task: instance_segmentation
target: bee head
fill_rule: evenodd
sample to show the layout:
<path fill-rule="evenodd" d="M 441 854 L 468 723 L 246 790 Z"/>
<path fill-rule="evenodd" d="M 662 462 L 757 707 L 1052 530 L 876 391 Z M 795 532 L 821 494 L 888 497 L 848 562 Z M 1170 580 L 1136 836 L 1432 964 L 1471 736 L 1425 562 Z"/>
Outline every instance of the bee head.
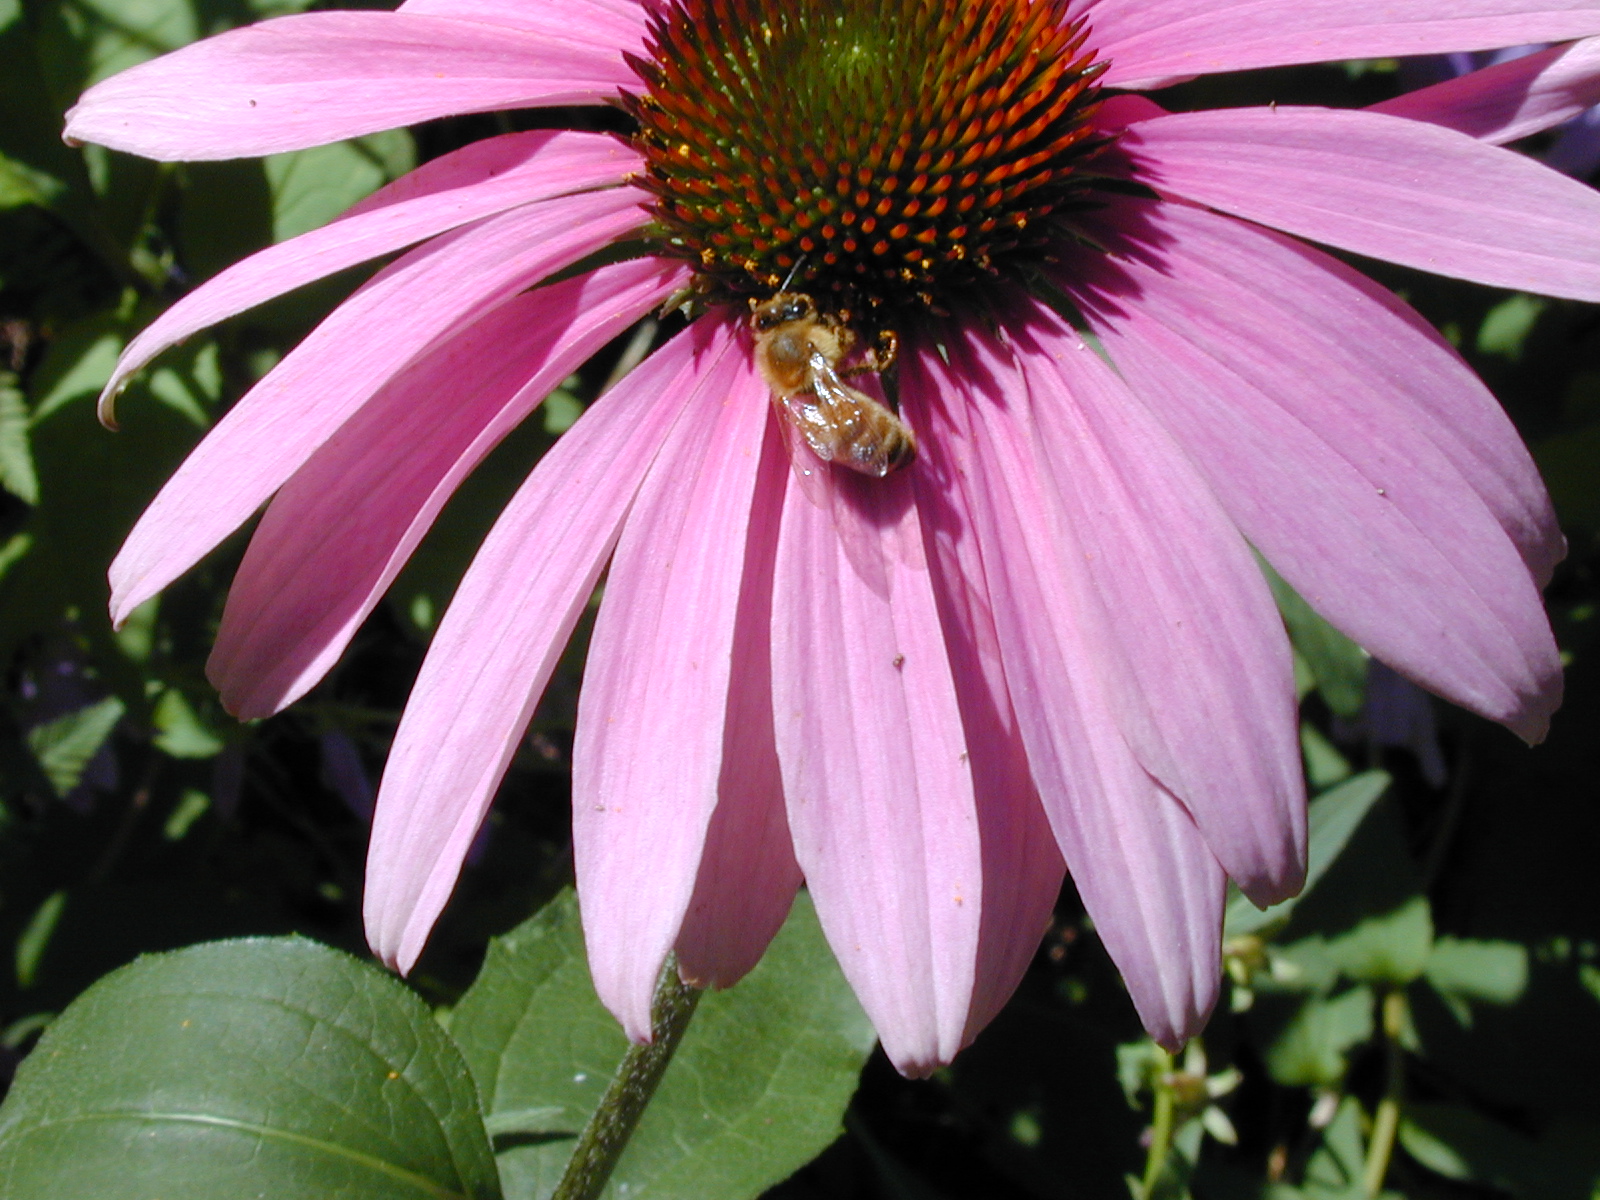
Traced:
<path fill-rule="evenodd" d="M 813 318 L 818 314 L 814 300 L 807 293 L 779 292 L 764 302 L 751 301 L 753 328 L 759 332 L 767 332 L 785 323 Z"/>

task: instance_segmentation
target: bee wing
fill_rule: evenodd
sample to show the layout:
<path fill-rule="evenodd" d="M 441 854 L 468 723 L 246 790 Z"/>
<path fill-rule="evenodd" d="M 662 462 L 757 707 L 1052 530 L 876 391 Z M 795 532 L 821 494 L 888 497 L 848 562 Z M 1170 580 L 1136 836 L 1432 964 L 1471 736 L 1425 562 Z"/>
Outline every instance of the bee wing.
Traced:
<path fill-rule="evenodd" d="M 799 435 L 814 456 L 825 461 L 832 461 L 834 450 L 831 431 L 826 416 L 808 391 L 785 395 L 774 394 L 773 401 L 781 416 L 785 418 L 783 424 L 785 429 Z"/>
<path fill-rule="evenodd" d="M 813 387 L 819 412 L 826 418 L 834 433 L 833 452 L 828 454 L 819 449 L 819 455 L 864 474 L 880 477 L 910 461 L 915 454 L 915 440 L 911 432 L 887 406 L 873 397 L 845 383 L 831 361 L 819 353 L 814 353 L 811 360 Z"/>
<path fill-rule="evenodd" d="M 865 463 L 880 461 L 886 449 L 882 417 L 891 415 L 878 401 L 845 383 L 832 362 L 820 353 L 814 351 L 811 361 L 812 390 L 818 411 L 830 432 L 828 450 L 814 446 L 821 457 L 860 470 Z"/>

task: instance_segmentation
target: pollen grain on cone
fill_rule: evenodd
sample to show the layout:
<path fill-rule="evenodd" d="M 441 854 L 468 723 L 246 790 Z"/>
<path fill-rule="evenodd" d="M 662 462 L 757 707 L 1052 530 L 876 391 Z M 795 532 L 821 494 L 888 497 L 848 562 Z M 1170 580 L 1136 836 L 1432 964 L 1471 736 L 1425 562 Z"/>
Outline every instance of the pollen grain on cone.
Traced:
<path fill-rule="evenodd" d="M 1081 23 L 1067 21 L 1064 0 L 664 0 L 652 15 L 648 58 L 629 59 L 645 88 L 626 100 L 637 120 L 665 250 L 693 261 L 700 290 L 716 300 L 771 293 L 798 266 L 798 282 L 834 311 L 855 312 L 869 324 L 889 323 L 903 309 L 945 309 L 950 298 L 1038 250 L 1052 238 L 1054 221 L 1082 201 L 1087 183 L 1081 167 L 1102 143 L 1090 125 L 1100 73 Z"/>

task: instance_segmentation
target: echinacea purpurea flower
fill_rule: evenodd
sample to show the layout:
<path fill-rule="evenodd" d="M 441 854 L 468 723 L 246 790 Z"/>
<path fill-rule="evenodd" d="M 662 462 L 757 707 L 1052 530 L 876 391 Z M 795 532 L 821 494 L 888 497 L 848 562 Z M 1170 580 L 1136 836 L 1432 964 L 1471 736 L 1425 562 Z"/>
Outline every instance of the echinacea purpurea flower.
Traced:
<path fill-rule="evenodd" d="M 1289 648 L 1252 547 L 1337 626 L 1403 675 L 1536 741 L 1559 700 L 1559 664 L 1538 594 L 1564 549 L 1542 487 L 1507 418 L 1455 353 L 1401 301 L 1300 238 L 1494 286 L 1600 299 L 1600 201 L 1587 189 L 1501 147 L 1595 103 L 1597 42 L 1578 41 L 1359 111 L 1281 106 L 1168 114 L 1139 93 L 1199 74 L 1333 59 L 1448 52 L 1600 35 L 1593 0 L 768 0 L 407 0 L 397 12 L 324 12 L 281 18 L 201 42 L 96 85 L 70 114 L 67 135 L 159 158 L 221 158 L 283 151 L 453 113 L 574 104 L 618 104 L 639 121 L 631 141 L 572 131 L 503 134 L 428 163 L 323 228 L 257 254 L 192 292 L 130 344 L 108 390 L 188 333 L 307 281 L 408 245 L 231 409 L 155 499 L 111 570 L 119 620 L 267 504 L 230 594 L 210 672 L 231 708 L 246 718 L 276 712 L 323 676 L 466 471 L 580 362 L 663 301 L 687 299 L 694 320 L 589 408 L 531 474 L 479 551 L 440 626 L 400 727 L 377 801 L 365 905 L 372 948 L 400 970 L 415 962 L 560 651 L 603 569 L 610 569 L 589 655 L 574 749 L 574 849 L 591 966 L 599 993 L 634 1038 L 647 1036 L 650 992 L 669 952 L 689 981 L 725 986 L 754 965 L 804 878 L 838 958 L 900 1069 L 920 1073 L 950 1058 L 1005 1002 L 1045 927 L 1066 864 L 1152 1035 L 1171 1046 L 1199 1027 L 1215 1000 L 1225 879 L 1264 905 L 1298 889 L 1306 850 Z M 879 480 L 824 466 L 784 438 L 754 363 L 748 306 L 788 284 L 860 335 L 898 334 L 899 362 L 885 379 L 919 445 L 914 464 Z"/>

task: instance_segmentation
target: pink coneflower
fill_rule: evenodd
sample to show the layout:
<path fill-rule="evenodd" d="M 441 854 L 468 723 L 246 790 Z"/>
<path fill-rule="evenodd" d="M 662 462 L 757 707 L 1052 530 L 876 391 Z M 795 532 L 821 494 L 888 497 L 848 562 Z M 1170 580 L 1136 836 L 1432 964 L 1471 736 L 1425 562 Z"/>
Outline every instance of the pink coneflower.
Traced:
<path fill-rule="evenodd" d="M 415 961 L 572 627 L 605 569 L 574 748 L 574 852 L 591 966 L 600 995 L 634 1038 L 646 1037 L 653 984 L 670 951 L 688 981 L 725 986 L 752 967 L 805 880 L 832 945 L 898 1067 L 920 1073 L 952 1057 L 1005 1002 L 1034 950 L 1067 867 L 1151 1034 L 1171 1046 L 1200 1027 L 1216 997 L 1225 880 L 1265 905 L 1299 888 L 1306 838 L 1289 646 L 1252 547 L 1331 621 L 1403 675 L 1536 741 L 1559 699 L 1559 662 L 1538 594 L 1563 546 L 1538 476 L 1503 412 L 1453 351 L 1401 301 L 1294 236 L 1494 286 L 1600 299 L 1600 198 L 1498 144 L 1566 119 L 1595 101 L 1595 45 L 1581 42 L 1359 111 L 1280 107 L 1178 113 L 1131 93 L 1199 74 L 1340 58 L 1449 52 L 1600 35 L 1600 7 L 1588 0 L 409 0 L 396 12 L 324 12 L 273 20 L 196 44 L 97 85 L 71 114 L 67 135 L 159 158 L 210 159 L 279 152 L 454 113 L 557 105 L 618 104 L 640 123 L 632 141 L 579 132 L 509 133 L 428 163 L 324 228 L 252 256 L 184 298 L 129 346 L 109 390 L 181 337 L 294 286 L 410 244 L 231 409 L 158 495 L 111 570 L 120 620 L 269 502 L 229 598 L 210 674 L 241 717 L 269 715 L 309 689 L 336 659 L 461 477 L 586 357 L 668 299 L 687 300 L 693 321 L 590 408 L 531 474 L 479 551 L 437 633 L 400 727 L 377 800 L 365 907 L 373 950 L 403 971 Z M 897 412 L 916 444 L 915 462 L 878 479 L 819 461 L 758 370 L 750 310 L 784 290 L 809 297 L 846 394 Z M 820 396 L 779 396 L 791 416 Z"/>

